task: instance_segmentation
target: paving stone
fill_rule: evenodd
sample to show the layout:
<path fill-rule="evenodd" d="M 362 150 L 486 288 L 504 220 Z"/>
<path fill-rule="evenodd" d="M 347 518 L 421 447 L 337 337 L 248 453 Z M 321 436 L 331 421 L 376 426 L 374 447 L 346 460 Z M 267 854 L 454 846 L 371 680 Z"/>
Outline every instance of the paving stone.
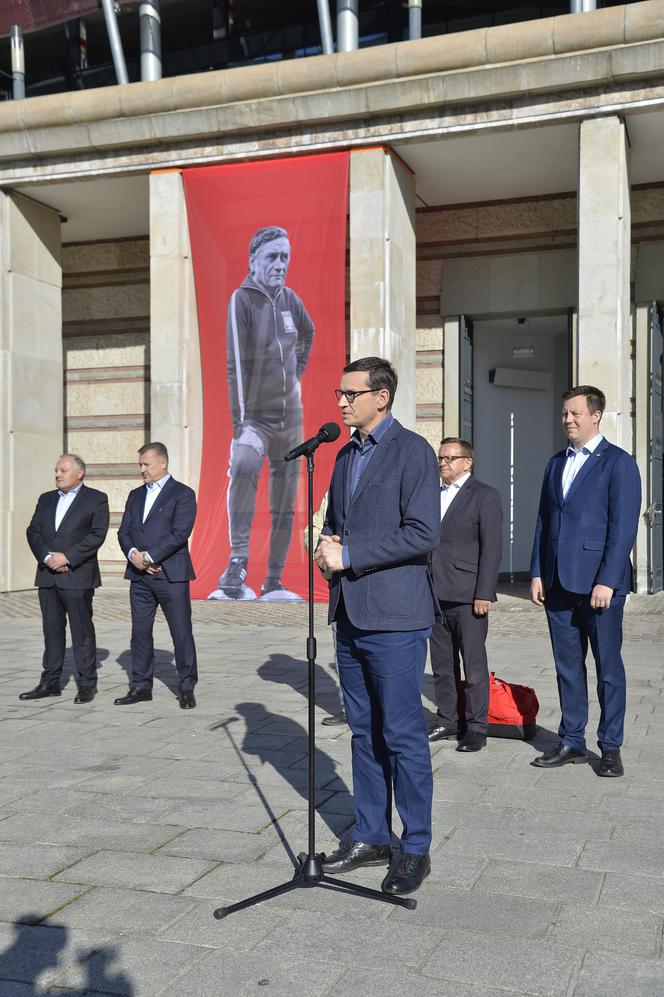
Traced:
<path fill-rule="evenodd" d="M 170 987 L 173 978 L 187 968 L 191 973 L 199 962 L 208 955 L 208 950 L 202 947 L 171 942 L 166 943 L 152 937 L 148 946 L 144 940 L 120 937 L 101 946 L 79 965 L 72 966 L 57 978 L 57 986 L 87 988 L 107 993 L 127 995 L 155 995 Z"/>
<path fill-rule="evenodd" d="M 274 830 L 269 828 L 257 834 L 200 828 L 188 830 L 169 841 L 158 849 L 159 854 L 199 858 L 222 862 L 247 862 L 259 858 L 275 846 L 279 839 Z"/>
<path fill-rule="evenodd" d="M 272 931 L 289 920 L 289 910 L 267 904 L 260 904 L 219 920 L 215 919 L 213 915 L 215 904 L 209 901 L 196 901 L 186 914 L 179 917 L 160 932 L 159 939 L 214 948 L 231 955 L 237 952 L 247 952 L 260 945 L 263 939 Z"/>
<path fill-rule="evenodd" d="M 178 858 L 165 855 L 146 855 L 124 852 L 101 851 L 81 861 L 56 877 L 57 881 L 112 887 L 125 887 L 140 890 L 152 890 L 167 893 L 177 893 L 189 886 L 199 877 L 204 875 L 214 867 L 214 863 L 188 858 Z"/>
<path fill-rule="evenodd" d="M 598 841 L 587 843 L 579 859 L 579 868 L 616 872 L 636 872 L 640 875 L 651 875 L 662 879 L 664 872 L 664 848 L 662 844 L 649 846 L 617 841 Z"/>
<path fill-rule="evenodd" d="M 114 934 L 129 933 L 133 935 L 154 935 L 192 908 L 193 901 L 188 898 L 144 891 L 137 889 L 118 889 L 99 887 L 85 887 L 85 892 L 77 899 L 66 907 L 53 913 L 45 923 L 49 926 L 57 926 L 73 928 L 106 930 Z"/>
<path fill-rule="evenodd" d="M 291 915 L 287 927 L 278 927 L 261 944 L 261 953 L 277 955 L 286 959 L 295 959 L 304 951 L 325 953 L 333 952 L 339 961 L 352 965 L 383 967 L 387 959 L 401 966 L 420 966 L 439 942 L 443 933 L 440 928 L 432 929 L 420 924 L 400 924 L 398 932 L 389 922 L 372 920 L 370 932 L 371 943 L 367 945 L 367 938 L 361 926 L 367 924 L 363 918 L 354 914 L 338 915 L 320 912 L 314 919 L 306 912 L 296 912 Z"/>
<path fill-rule="evenodd" d="M 178 835 L 184 829 L 175 825 L 166 825 L 97 819 L 73 818 L 64 815 L 19 813 L 0 822 L 0 841 L 35 842 L 75 846 L 89 852 L 104 848 L 143 851 L 150 851 L 163 845 Z"/>
<path fill-rule="evenodd" d="M 20 876 L 26 878 L 47 878 L 64 869 L 86 856 L 88 850 L 59 845 L 43 844 L 36 845 L 14 843 L 4 843 L 0 851 L 0 876 Z"/>
<path fill-rule="evenodd" d="M 312 956 L 301 950 L 294 957 L 287 959 L 260 950 L 248 961 L 245 953 L 223 956 L 223 964 L 216 952 L 208 956 L 206 960 L 196 965 L 195 977 L 190 975 L 174 980 L 174 991 L 181 997 L 252 997 L 265 991 L 272 997 L 293 997 L 306 994 L 306 997 L 324 997 L 346 968 L 335 959 L 324 961 L 325 953 L 316 953 Z"/>
<path fill-rule="evenodd" d="M 660 915 L 664 915 L 664 887 L 660 878 L 654 877 L 647 877 L 636 874 L 616 873 L 606 873 L 599 901 L 600 906 L 610 909 L 621 906 L 632 908 L 636 911 L 648 911 Z"/>
<path fill-rule="evenodd" d="M 390 923 L 398 924 L 416 922 L 479 935 L 496 935 L 520 938 L 545 938 L 555 919 L 558 907 L 557 903 L 529 899 L 525 897 L 484 893 L 476 889 L 468 891 L 444 888 L 438 883 L 427 880 L 417 894 L 417 908 L 413 911 L 396 908 L 390 915 Z"/>
<path fill-rule="evenodd" d="M 482 987 L 481 991 L 473 987 L 467 987 L 457 982 L 453 983 L 440 980 L 434 980 L 412 972 L 407 974 L 399 971 L 384 973 L 364 969 L 359 965 L 347 970 L 330 992 L 330 997 L 405 997 L 481 997 L 505 997 L 505 992 Z"/>
<path fill-rule="evenodd" d="M 607 816 L 596 816 L 591 813 L 555 813 L 529 812 L 524 810 L 516 812 L 510 820 L 503 833 L 507 834 L 513 828 L 527 829 L 528 833 L 533 835 L 552 836 L 568 840 L 581 841 L 591 838 L 597 840 L 608 839 L 614 836 L 615 820 Z"/>
<path fill-rule="evenodd" d="M 86 893 L 89 888 L 84 886 L 60 884 L 20 878 L 1 878 L 0 883 L 0 921 L 21 923 L 38 923 L 50 914 Z"/>
<path fill-rule="evenodd" d="M 597 901 L 604 877 L 602 873 L 578 869 L 519 863 L 498 860 L 490 863 L 479 877 L 476 884 L 477 889 L 486 892 L 551 900 L 593 903 Z"/>
<path fill-rule="evenodd" d="M 422 974 L 467 984 L 479 988 L 486 986 L 506 990 L 566 997 L 569 984 L 582 953 L 549 942 L 491 937 L 451 931 L 438 941 L 434 952 L 421 969 Z"/>
<path fill-rule="evenodd" d="M 646 960 L 614 953 L 604 951 L 586 954 L 574 993 L 574 997 L 607 997 L 607 994 L 622 994 L 631 997 L 656 997 L 664 992 L 664 963 L 663 959 L 653 960 Z"/>
<path fill-rule="evenodd" d="M 1 924 L 0 929 L 0 963 L 2 978 L 6 981 L 16 981 L 28 983 L 33 987 L 33 993 L 40 992 L 48 984 L 59 978 L 66 969 L 91 953 L 106 941 L 109 933 L 72 930 L 54 927 Z"/>
<path fill-rule="evenodd" d="M 469 890 L 477 883 L 481 875 L 488 864 L 488 859 L 484 857 L 457 855 L 436 847 L 431 854 L 431 869 L 430 880 L 453 889 Z"/>
<path fill-rule="evenodd" d="M 602 798 L 597 808 L 598 812 L 625 819 L 639 820 L 647 822 L 655 822 L 661 825 L 664 821 L 664 799 L 645 797 L 641 798 L 621 793 L 622 794 L 607 795 Z"/>
<path fill-rule="evenodd" d="M 575 841 L 554 836 L 533 835 L 513 827 L 506 829 L 477 827 L 470 836 L 466 830 L 455 830 L 438 850 L 441 854 L 446 851 L 501 859 L 550 865 L 573 866 L 576 862 L 580 847 Z"/>
<path fill-rule="evenodd" d="M 171 800 L 171 808 L 162 816 L 175 823 L 187 824 L 191 827 L 205 828 L 253 833 L 258 833 L 271 825 L 273 819 L 263 806 L 257 804 L 240 806 L 236 804 L 230 805 L 226 803 L 202 802 L 197 800 L 185 803 L 181 802 L 174 804 Z M 287 808 L 278 808 L 274 813 L 274 818 L 279 819 Z"/>
<path fill-rule="evenodd" d="M 582 947 L 590 951 L 604 950 L 614 953 L 622 952 L 652 958 L 658 956 L 661 931 L 661 919 L 643 914 L 635 919 L 633 910 L 623 909 L 612 909 L 605 904 L 600 907 L 564 904 L 560 909 L 549 936 L 551 941 L 575 947 Z"/>

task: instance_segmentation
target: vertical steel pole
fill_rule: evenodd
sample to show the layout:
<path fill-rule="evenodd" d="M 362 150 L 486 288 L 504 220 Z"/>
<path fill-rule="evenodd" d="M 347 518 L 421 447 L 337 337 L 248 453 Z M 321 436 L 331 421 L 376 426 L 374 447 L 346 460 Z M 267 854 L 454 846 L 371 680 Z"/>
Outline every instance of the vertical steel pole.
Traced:
<path fill-rule="evenodd" d="M 359 43 L 359 0 L 337 0 L 337 51 L 346 52 L 357 50 Z"/>
<path fill-rule="evenodd" d="M 585 12 L 592 11 L 597 9 L 597 0 L 570 0 L 570 11 L 573 13 Z"/>
<path fill-rule="evenodd" d="M 23 29 L 18 25 L 12 25 L 10 31 L 11 61 L 13 85 L 13 99 L 24 99 L 26 95 L 25 86 L 25 71 L 24 48 Z"/>
<path fill-rule="evenodd" d="M 117 82 L 120 84 L 127 84 L 129 81 L 114 4 L 114 0 L 101 0 L 115 71 Z"/>
<path fill-rule="evenodd" d="M 329 4 L 328 0 L 317 0 L 318 13 L 321 39 L 321 46 L 323 54 L 332 54 L 334 50 L 330 15 Z"/>
<path fill-rule="evenodd" d="M 161 25 L 159 0 L 144 0 L 140 4 L 139 10 L 141 61 L 141 80 L 147 82 L 162 79 L 161 34 Z"/>
<path fill-rule="evenodd" d="M 418 39 L 422 37 L 422 0 L 409 0 L 408 4 L 409 16 L 409 39 Z"/>

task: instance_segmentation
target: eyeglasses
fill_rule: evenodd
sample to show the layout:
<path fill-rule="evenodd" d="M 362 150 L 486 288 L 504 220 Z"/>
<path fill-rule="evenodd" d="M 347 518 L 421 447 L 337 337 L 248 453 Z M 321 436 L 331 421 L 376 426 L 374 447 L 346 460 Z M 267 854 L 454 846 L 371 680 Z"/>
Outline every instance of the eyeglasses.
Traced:
<path fill-rule="evenodd" d="M 350 390 L 346 391 L 339 388 L 333 391 L 338 402 L 343 397 L 345 397 L 348 403 L 352 405 L 356 398 L 360 395 L 367 393 L 371 393 L 376 389 L 365 389 L 357 391 Z"/>
<path fill-rule="evenodd" d="M 458 459 L 470 460 L 471 458 L 465 455 L 452 455 L 448 456 L 438 456 L 438 463 L 451 464 Z"/>

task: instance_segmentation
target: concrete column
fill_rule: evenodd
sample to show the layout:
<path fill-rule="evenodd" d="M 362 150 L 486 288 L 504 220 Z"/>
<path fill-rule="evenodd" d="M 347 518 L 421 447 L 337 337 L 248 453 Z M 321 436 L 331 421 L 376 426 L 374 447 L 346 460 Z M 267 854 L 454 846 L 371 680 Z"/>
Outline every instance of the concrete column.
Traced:
<path fill-rule="evenodd" d="M 36 565 L 25 538 L 25 529 L 32 515 L 39 494 L 53 486 L 53 469 L 63 447 L 63 367 L 61 303 L 62 286 L 61 265 L 61 223 L 55 211 L 23 197 L 0 192 L 0 360 L 1 422 L 0 445 L 0 592 L 32 588 Z"/>
<path fill-rule="evenodd" d="M 150 177 L 150 305 L 151 439 L 165 442 L 170 454 L 170 469 L 175 477 L 197 489 L 200 473 L 203 418 L 200 354 L 194 282 L 183 184 L 180 172 L 152 173 Z"/>
<path fill-rule="evenodd" d="M 630 244 L 631 224 L 628 168 L 629 148 L 624 122 L 616 116 L 582 122 L 580 131 L 578 218 L 579 288 L 578 329 L 578 381 L 600 387 L 607 395 L 607 407 L 601 427 L 609 439 L 631 452 L 632 446 L 632 429 L 630 411 L 632 368 L 630 342 L 632 334 L 630 310 Z"/>
<path fill-rule="evenodd" d="M 402 424 L 411 429 L 416 428 L 416 383 L 415 187 L 413 175 L 397 157 L 382 148 L 352 152 L 350 164 L 350 297 L 351 359 L 372 355 L 385 357 L 395 365 L 399 376 L 399 387 L 393 412 Z"/>

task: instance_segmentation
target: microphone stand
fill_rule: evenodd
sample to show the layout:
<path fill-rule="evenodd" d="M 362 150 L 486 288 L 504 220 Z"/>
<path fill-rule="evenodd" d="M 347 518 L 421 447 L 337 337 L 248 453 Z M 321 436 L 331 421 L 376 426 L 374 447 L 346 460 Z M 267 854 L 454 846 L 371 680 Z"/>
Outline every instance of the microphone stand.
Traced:
<path fill-rule="evenodd" d="M 314 459 L 312 455 L 320 442 L 315 440 L 311 450 L 307 455 L 307 482 L 309 559 L 308 568 L 308 635 L 306 643 L 306 651 L 308 666 L 308 841 L 307 852 L 298 855 L 298 865 L 292 878 L 279 885 L 235 903 L 215 910 L 214 917 L 220 920 L 233 913 L 299 888 L 323 887 L 414 910 L 418 902 L 412 898 L 395 896 L 327 875 L 323 870 L 324 853 L 316 853 L 315 830 L 315 777 L 316 767 L 315 744 L 315 675 L 317 644 L 314 629 L 313 488 Z"/>

